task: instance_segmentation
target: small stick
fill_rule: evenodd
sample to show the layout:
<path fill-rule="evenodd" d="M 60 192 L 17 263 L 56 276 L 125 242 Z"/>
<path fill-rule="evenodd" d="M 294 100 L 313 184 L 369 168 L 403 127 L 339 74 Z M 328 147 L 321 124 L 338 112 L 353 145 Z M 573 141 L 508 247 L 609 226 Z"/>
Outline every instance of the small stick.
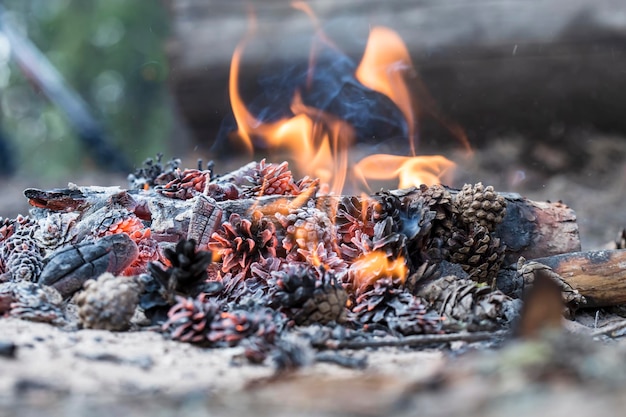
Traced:
<path fill-rule="evenodd" d="M 316 347 L 321 347 L 331 349 L 361 349 L 370 347 L 374 348 L 381 347 L 398 347 L 405 346 L 414 347 L 427 345 L 431 344 L 446 343 L 457 341 L 474 342 L 505 337 L 511 334 L 506 330 L 490 332 L 485 331 L 468 333 L 468 332 L 444 334 L 436 334 L 416 335 L 400 338 L 386 339 L 367 341 L 328 341 Z"/>
<path fill-rule="evenodd" d="M 591 337 L 596 337 L 604 335 L 610 335 L 615 332 L 622 329 L 626 328 L 626 320 L 622 320 L 617 322 L 610 325 L 605 326 L 591 333 Z"/>

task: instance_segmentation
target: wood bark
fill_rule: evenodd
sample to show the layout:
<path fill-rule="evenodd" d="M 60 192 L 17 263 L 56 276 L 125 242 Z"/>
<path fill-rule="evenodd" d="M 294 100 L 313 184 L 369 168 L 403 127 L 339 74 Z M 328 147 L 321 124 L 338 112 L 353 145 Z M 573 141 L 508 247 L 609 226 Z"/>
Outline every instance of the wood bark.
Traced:
<path fill-rule="evenodd" d="M 601 250 L 582 252 L 567 253 L 533 260 L 549 267 L 560 276 L 568 284 L 582 295 L 587 301 L 584 307 L 597 307 L 617 305 L 626 303 L 626 250 Z"/>

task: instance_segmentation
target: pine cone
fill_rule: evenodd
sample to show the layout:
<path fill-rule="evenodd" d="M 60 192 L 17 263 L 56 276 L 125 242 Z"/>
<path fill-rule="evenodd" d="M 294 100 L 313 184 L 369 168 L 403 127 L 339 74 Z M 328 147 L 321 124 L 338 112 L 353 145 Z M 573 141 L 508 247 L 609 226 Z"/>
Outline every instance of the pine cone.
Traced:
<path fill-rule="evenodd" d="M 98 221 L 92 228 L 91 226 L 90 235 L 97 237 L 107 236 L 118 233 L 125 233 L 129 234 L 137 230 L 141 230 L 145 227 L 140 219 L 136 215 L 125 208 L 110 208 L 108 207 L 103 210 L 99 210 L 97 215 L 93 216 Z"/>
<path fill-rule="evenodd" d="M 298 249 L 303 249 L 311 251 L 315 250 L 320 242 L 326 247 L 328 251 L 336 251 L 337 236 L 335 232 L 335 227 L 326 213 L 313 206 L 307 206 L 299 208 L 286 215 L 279 213 L 274 214 L 276 218 L 284 229 L 284 236 L 282 239 L 282 245 L 286 253 L 286 259 L 296 261 L 303 261 L 297 254 Z"/>
<path fill-rule="evenodd" d="M 347 294 L 333 273 L 326 271 L 322 268 L 317 271 L 308 265 L 288 265 L 282 270 L 272 274 L 274 281 L 271 306 L 282 310 L 299 325 L 308 325 L 314 323 L 326 324 L 332 322 L 339 323 L 345 321 L 345 307 L 347 300 Z"/>
<path fill-rule="evenodd" d="M 251 220 L 241 218 L 238 214 L 233 213 L 227 222 L 223 223 L 221 229 L 213 233 L 207 247 L 222 257 L 222 271 L 226 273 L 230 272 L 234 274 L 242 271 L 246 273 L 252 263 L 275 256 L 278 243 L 274 224 L 259 211 L 254 211 L 251 216 Z"/>
<path fill-rule="evenodd" d="M 206 184 L 211 180 L 211 171 L 207 170 L 191 169 L 186 169 L 181 172 L 179 168 L 172 172 L 174 178 L 164 185 L 159 185 L 155 187 L 155 190 L 166 197 L 185 200 L 192 198 L 196 195 L 204 192 Z"/>
<path fill-rule="evenodd" d="M 452 274 L 431 282 L 420 290 L 418 295 L 424 298 L 434 310 L 446 318 L 445 325 L 450 330 L 456 330 L 460 327 L 471 331 L 492 329 L 502 324 L 505 320 L 504 314 L 506 309 L 506 304 L 513 301 L 499 290 L 493 291 L 488 287 L 467 279 L 460 279 Z"/>
<path fill-rule="evenodd" d="M 129 188 L 137 190 L 145 190 L 153 187 L 159 183 L 159 179 L 163 185 L 164 184 L 174 179 L 172 173 L 180 166 L 181 160 L 179 159 L 172 159 L 165 164 L 165 167 L 161 162 L 164 155 L 158 152 L 155 159 L 149 158 L 144 161 L 141 168 L 136 169 L 134 173 L 128 175 Z"/>
<path fill-rule="evenodd" d="M 148 264 L 148 269 L 152 275 L 165 289 L 170 296 L 175 293 L 194 296 L 203 290 L 207 276 L 207 268 L 213 258 L 211 252 L 203 251 L 196 251 L 196 242 L 193 240 L 183 240 L 179 241 L 174 250 L 167 248 L 164 249 L 164 254 L 171 266 L 164 270 L 158 263 L 152 262 Z"/>
<path fill-rule="evenodd" d="M 352 240 L 355 236 L 357 231 L 368 236 L 372 236 L 374 232 L 374 205 L 367 199 L 362 199 L 355 196 L 343 196 L 338 205 L 335 221 L 337 229 L 338 242 L 343 244 L 350 245 Z"/>
<path fill-rule="evenodd" d="M 455 204 L 459 210 L 462 221 L 469 225 L 473 225 L 477 224 L 486 227 L 489 232 L 493 231 L 498 224 L 501 223 L 506 213 L 506 201 L 503 196 L 494 191 L 492 186 L 485 187 L 480 182 L 472 186 L 466 183 L 455 198 Z"/>
<path fill-rule="evenodd" d="M 238 310 L 221 313 L 212 321 L 208 340 L 220 346 L 235 346 L 246 338 L 259 337 L 272 344 L 281 329 L 283 319 L 270 309 L 258 309 L 254 311 Z"/>
<path fill-rule="evenodd" d="M 392 217 L 387 217 L 383 221 L 376 223 L 373 233 L 371 237 L 365 234 L 357 233 L 352 243 L 357 251 L 357 257 L 374 252 L 382 252 L 390 259 L 396 259 L 401 256 L 407 259 L 406 246 L 407 242 L 407 238 L 405 234 L 395 232 L 395 225 Z M 345 247 L 341 249 L 346 253 Z M 353 260 L 356 257 L 352 256 Z M 348 253 L 349 256 L 353 254 Z"/>
<path fill-rule="evenodd" d="M 38 220 L 38 225 L 34 233 L 34 237 L 42 249 L 52 251 L 70 242 L 72 237 L 70 231 L 76 223 L 79 213 L 55 213 L 53 212 Z"/>
<path fill-rule="evenodd" d="M 380 191 L 376 193 L 371 202 L 373 208 L 372 217 L 375 222 L 379 222 L 384 220 L 387 218 L 391 218 L 397 229 L 395 231 L 402 229 L 402 220 L 401 216 L 402 206 L 402 202 L 400 198 L 393 194 L 387 191 Z"/>
<path fill-rule="evenodd" d="M 504 258 L 505 247 L 500 244 L 500 239 L 492 236 L 486 227 L 482 226 L 476 226 L 468 236 L 462 231 L 455 232 L 451 238 L 447 242 L 450 254 L 450 262 L 459 264 L 463 269 L 474 280 L 481 283 L 487 283 L 491 286 L 494 282 Z"/>
<path fill-rule="evenodd" d="M 375 324 L 386 325 L 388 316 L 394 315 L 395 310 L 392 301 L 401 294 L 408 294 L 391 278 L 378 278 L 373 284 L 364 288 L 356 297 L 352 309 L 352 319 L 362 324 Z"/>
<path fill-rule="evenodd" d="M 433 312 L 428 312 L 425 302 L 420 298 L 406 292 L 404 292 L 397 295 L 386 303 L 393 308 L 393 314 L 386 314 L 385 319 L 388 328 L 393 332 L 408 336 L 408 335 L 436 333 L 440 331 L 442 326 L 442 317 Z"/>
<path fill-rule="evenodd" d="M 252 184 L 244 189 L 243 194 L 246 197 L 256 197 L 266 195 L 298 195 L 300 190 L 294 181 L 291 171 L 289 170 L 288 163 L 284 162 L 280 164 L 265 163 L 265 160 L 260 161 L 256 170 L 245 178 Z"/>
<path fill-rule="evenodd" d="M 388 280 L 391 287 L 400 288 L 404 286 L 407 274 L 407 269 L 404 257 L 399 257 L 395 259 L 390 259 L 384 251 L 375 251 L 362 256 L 353 263 L 348 270 L 346 286 L 347 291 L 352 295 L 357 298 L 362 294 L 367 292 L 373 288 L 379 280 Z"/>
<path fill-rule="evenodd" d="M 146 272 L 147 265 L 151 262 L 159 260 L 158 243 L 151 235 L 151 231 L 148 227 L 147 229 L 139 230 L 129 233 L 129 237 L 136 243 L 138 250 L 138 257 L 123 271 L 122 275 L 130 276 L 131 275 L 138 275 Z"/>
<path fill-rule="evenodd" d="M 133 278 L 117 277 L 109 273 L 104 273 L 96 280 L 91 279 L 85 282 L 83 291 L 76 297 L 79 319 L 84 328 L 101 329 L 113 331 L 121 331 L 129 328 L 131 319 L 139 302 L 140 285 Z"/>
<path fill-rule="evenodd" d="M 447 240 L 452 234 L 458 214 L 458 210 L 454 203 L 453 198 L 449 191 L 444 187 L 440 185 L 434 185 L 429 187 L 425 185 L 420 185 L 420 192 L 426 207 L 435 214 L 432 220 L 432 226 L 430 235 L 431 240 L 439 241 L 439 242 Z"/>
<path fill-rule="evenodd" d="M 140 274 L 138 279 L 143 289 L 143 291 L 139 299 L 139 306 L 143 311 L 146 317 L 154 324 L 162 325 L 167 319 L 167 313 L 171 306 L 164 288 L 152 275 L 146 274 Z"/>
<path fill-rule="evenodd" d="M 10 282 L 0 284 L 0 315 L 8 314 L 9 316 L 31 321 L 42 322 L 56 324 L 63 324 L 62 297 L 54 288 L 46 286 L 41 286 L 30 282 L 22 281 Z"/>
<path fill-rule="evenodd" d="M 33 236 L 34 230 L 30 227 L 18 227 L 3 243 L 0 247 L 0 257 L 3 261 L 3 268 L 12 281 L 23 281 L 36 282 L 44 266 L 43 259 L 43 253 Z"/>
<path fill-rule="evenodd" d="M 177 303 L 168 311 L 168 320 L 162 325 L 162 330 L 169 333 L 171 338 L 182 342 L 193 343 L 204 345 L 210 345 L 208 337 L 210 330 L 211 322 L 219 315 L 219 305 L 212 301 L 208 300 L 208 295 L 203 293 L 195 298 L 189 298 L 177 297 Z"/>

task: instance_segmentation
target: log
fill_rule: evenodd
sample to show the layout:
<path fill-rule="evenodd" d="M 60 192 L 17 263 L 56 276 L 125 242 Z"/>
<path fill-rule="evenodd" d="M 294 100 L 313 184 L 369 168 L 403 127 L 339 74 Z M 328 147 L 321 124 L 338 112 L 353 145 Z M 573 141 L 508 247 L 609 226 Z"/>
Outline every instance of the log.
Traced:
<path fill-rule="evenodd" d="M 203 242 L 222 221 L 227 219 L 232 212 L 246 217 L 255 209 L 272 213 L 287 209 L 290 205 L 296 207 L 303 205 L 310 199 L 315 199 L 317 207 L 327 212 L 332 219 L 341 196 L 327 196 L 315 197 L 310 195 L 290 196 L 265 196 L 257 198 L 230 200 L 217 202 L 202 195 L 186 200 L 171 199 L 152 191 L 125 191 L 117 187 L 74 187 L 69 189 L 44 191 L 30 188 L 24 192 L 30 204 L 36 207 L 62 211 L 64 207 L 94 212 L 106 206 L 109 200 L 127 206 L 143 218 L 150 219 L 152 234 L 166 240 L 174 241 L 187 236 L 188 230 L 193 232 L 197 241 Z M 507 248 L 505 262 L 514 263 L 521 256 L 528 258 L 546 257 L 581 250 L 574 210 L 561 203 L 536 202 L 514 193 L 503 193 L 507 203 L 507 212 L 502 223 L 495 229 L 495 234 Z M 400 196 L 419 198 L 420 194 L 416 189 L 390 191 Z M 201 216 L 193 215 L 201 209 Z"/>
<path fill-rule="evenodd" d="M 543 258 L 534 259 L 534 261 L 545 265 L 549 267 L 574 289 L 587 299 L 584 307 L 597 307 L 612 306 L 626 303 L 626 249 L 606 250 L 566 253 Z"/>
<path fill-rule="evenodd" d="M 310 2 L 330 38 L 350 57 L 358 62 L 371 26 L 384 25 L 398 31 L 406 43 L 420 75 L 443 114 L 465 128 L 472 143 L 485 142 L 491 132 L 513 131 L 538 135 L 571 147 L 563 133 L 576 126 L 592 126 L 601 129 L 626 132 L 626 121 L 621 110 L 626 104 L 626 80 L 621 71 L 626 63 L 626 23 L 620 17 L 626 8 L 624 1 L 612 0 L 587 1 L 583 0 L 499 0 L 486 2 L 426 0 L 417 2 L 394 0 L 382 2 L 372 0 L 320 1 Z M 167 50 L 171 66 L 171 87 L 182 114 L 199 144 L 208 148 L 230 110 L 227 90 L 229 65 L 234 48 L 246 33 L 248 24 L 247 3 L 222 0 L 168 0 L 172 23 L 172 36 Z M 283 70 L 286 64 L 307 63 L 312 24 L 302 12 L 293 10 L 287 1 L 254 1 L 259 29 L 254 45 L 245 51 L 241 85 L 244 89 L 256 84 L 259 66 L 267 65 L 277 72 Z M 434 122 L 422 119 L 422 147 L 441 140 Z"/>

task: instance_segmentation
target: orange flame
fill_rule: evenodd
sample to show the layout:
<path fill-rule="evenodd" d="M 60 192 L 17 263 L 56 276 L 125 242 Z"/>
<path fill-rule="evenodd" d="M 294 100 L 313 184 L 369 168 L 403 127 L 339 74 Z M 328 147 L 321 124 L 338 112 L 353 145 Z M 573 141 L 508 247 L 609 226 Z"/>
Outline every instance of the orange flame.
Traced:
<path fill-rule="evenodd" d="M 363 255 L 353 263 L 350 269 L 350 274 L 358 293 L 371 286 L 378 280 L 384 278 L 390 278 L 396 283 L 400 284 L 404 283 L 408 274 L 408 270 L 403 257 L 399 257 L 395 260 L 389 259 L 388 255 L 382 251 L 375 251 Z"/>
<path fill-rule="evenodd" d="M 249 111 L 242 99 L 238 84 L 242 53 L 255 32 L 254 20 L 251 29 L 235 50 L 232 58 L 229 85 L 232 111 L 237 125 L 236 135 L 251 154 L 254 150 L 253 139 L 271 152 L 288 151 L 300 174 L 320 178 L 320 193 L 340 194 L 349 173 L 367 184 L 367 179 L 387 179 L 399 177 L 401 188 L 423 183 L 430 185 L 450 178 L 454 163 L 441 156 L 415 156 L 415 122 L 414 105 L 411 94 L 406 82 L 406 76 L 414 74 L 414 69 L 408 50 L 397 33 L 387 28 L 379 27 L 372 28 L 363 57 L 354 75 L 363 85 L 390 98 L 401 111 L 407 124 L 412 157 L 389 155 L 374 155 L 364 158 L 350 170 L 347 151 L 354 139 L 354 131 L 348 123 L 330 114 L 305 104 L 299 90 L 294 93 L 290 108 L 293 115 L 273 122 L 262 122 Z M 320 44 L 337 49 L 323 32 L 320 24 L 308 5 L 300 0 L 292 3 L 293 7 L 306 13 L 310 18 L 318 35 L 310 54 L 307 86 L 310 86 Z"/>
<path fill-rule="evenodd" d="M 403 114 L 408 125 L 411 154 L 415 155 L 414 141 L 415 127 L 415 121 L 411 96 L 405 80 L 405 73 L 415 71 L 408 50 L 399 35 L 393 30 L 383 27 L 374 27 L 370 33 L 364 54 L 355 74 L 356 78 L 364 85 L 369 88 L 385 95 L 393 101 Z"/>
<path fill-rule="evenodd" d="M 407 188 L 413 186 L 418 186 L 422 184 L 431 185 L 449 181 L 455 167 L 455 163 L 440 155 L 428 156 L 420 156 L 410 157 L 382 154 L 376 154 L 364 158 L 357 163 L 353 169 L 356 177 L 367 183 L 367 179 L 384 180 L 399 178 L 399 188 Z"/>

